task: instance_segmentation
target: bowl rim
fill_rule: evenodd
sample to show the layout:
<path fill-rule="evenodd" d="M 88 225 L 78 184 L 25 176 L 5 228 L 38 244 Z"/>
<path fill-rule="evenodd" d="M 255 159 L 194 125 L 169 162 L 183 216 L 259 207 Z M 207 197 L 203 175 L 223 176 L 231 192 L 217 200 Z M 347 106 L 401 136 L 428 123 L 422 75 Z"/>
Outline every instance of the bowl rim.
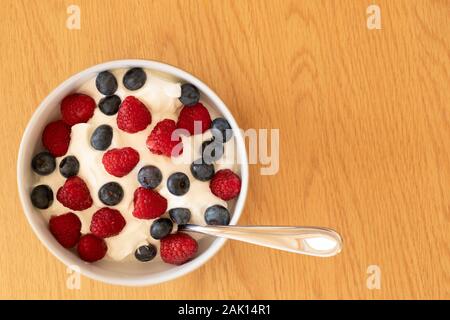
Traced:
<path fill-rule="evenodd" d="M 48 94 L 35 110 L 25 128 L 20 144 L 17 161 L 17 181 L 20 201 L 27 220 L 35 234 L 44 246 L 59 260 L 69 268 L 73 266 L 73 262 L 66 256 L 60 253 L 64 249 L 48 240 L 42 229 L 38 228 L 35 220 L 40 218 L 33 214 L 33 208 L 24 182 L 24 173 L 29 164 L 24 158 L 24 154 L 27 143 L 31 138 L 31 131 L 36 125 L 42 114 L 52 100 L 68 87 L 76 83 L 79 79 L 107 70 L 120 68 L 139 67 L 144 68 L 174 76 L 197 86 L 202 93 L 209 98 L 213 107 L 217 108 L 220 112 L 229 122 L 234 131 L 236 147 L 238 151 L 238 155 L 242 185 L 240 194 L 237 200 L 230 224 L 236 224 L 243 211 L 247 196 L 249 175 L 248 170 L 248 160 L 243 135 L 233 116 L 223 101 L 201 80 L 189 73 L 177 67 L 157 61 L 138 59 L 123 59 L 109 61 L 92 66 L 71 76 L 60 84 Z M 175 279 L 193 271 L 201 266 L 214 256 L 227 241 L 223 238 L 216 238 L 205 251 L 192 260 L 182 265 L 160 273 L 141 276 L 124 277 L 120 275 L 116 277 L 100 274 L 85 266 L 89 265 L 77 257 L 79 270 L 81 274 L 89 278 L 113 285 L 138 286 L 144 286 L 157 284 Z"/>

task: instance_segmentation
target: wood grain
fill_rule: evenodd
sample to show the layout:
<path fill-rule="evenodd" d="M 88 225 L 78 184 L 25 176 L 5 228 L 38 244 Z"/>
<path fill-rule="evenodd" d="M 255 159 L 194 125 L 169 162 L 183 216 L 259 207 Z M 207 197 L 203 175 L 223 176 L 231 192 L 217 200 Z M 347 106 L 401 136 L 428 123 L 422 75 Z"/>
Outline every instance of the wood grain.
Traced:
<path fill-rule="evenodd" d="M 299 299 L 348 298 L 352 299 L 419 298 L 450 298 L 450 89 L 450 1 L 375 1 L 381 7 L 382 30 L 369 30 L 366 26 L 366 7 L 374 1 L 262 1 L 131 1 L 112 0 L 84 1 L 4 1 L 0 13 L 0 95 L 1 99 L 0 144 L 0 205 L 1 257 L 0 298 L 100 299 L 107 298 L 177 299 L 224 298 Z M 134 288 L 111 286 L 83 278 L 81 290 L 67 290 L 66 285 L 66 268 L 40 244 L 25 219 L 17 195 L 15 165 L 21 135 L 36 106 L 57 85 L 72 74 L 97 63 L 120 58 L 138 58 L 158 60 L 178 66 L 196 75 L 212 87 L 227 104 L 243 128 L 280 128 L 280 171 L 274 176 L 260 176 L 260 165 L 252 165 L 248 201 L 241 220 L 243 224 L 321 225 L 338 229 L 345 239 L 344 251 L 337 258 L 323 259 L 299 256 L 230 241 L 212 260 L 196 271 L 180 279 L 152 287 Z M 65 27 L 67 6 L 73 3 L 81 7 L 81 30 L 69 30 Z M 366 284 L 368 265 L 379 265 L 382 271 L 381 290 L 368 290 Z"/>

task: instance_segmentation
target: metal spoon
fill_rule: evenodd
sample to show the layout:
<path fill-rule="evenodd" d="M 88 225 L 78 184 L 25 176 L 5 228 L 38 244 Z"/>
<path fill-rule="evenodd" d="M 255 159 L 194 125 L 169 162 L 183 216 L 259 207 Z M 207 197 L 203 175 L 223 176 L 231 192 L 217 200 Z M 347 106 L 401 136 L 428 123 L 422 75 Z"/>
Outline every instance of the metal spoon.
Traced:
<path fill-rule="evenodd" d="M 213 236 L 236 240 L 295 253 L 320 257 L 329 257 L 337 255 L 342 250 L 342 238 L 338 233 L 331 229 L 316 227 L 295 227 L 273 226 L 203 226 L 191 224 L 177 226 L 179 231 L 200 233 Z"/>

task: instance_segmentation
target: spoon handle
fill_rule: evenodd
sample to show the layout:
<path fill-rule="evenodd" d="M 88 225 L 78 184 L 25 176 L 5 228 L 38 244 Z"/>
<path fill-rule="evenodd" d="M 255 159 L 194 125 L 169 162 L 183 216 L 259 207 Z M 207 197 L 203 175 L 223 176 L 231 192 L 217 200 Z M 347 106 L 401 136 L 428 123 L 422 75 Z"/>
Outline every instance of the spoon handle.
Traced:
<path fill-rule="evenodd" d="M 330 257 L 338 254 L 342 248 L 342 238 L 338 233 L 331 229 L 316 227 L 295 227 L 273 226 L 204 226 L 188 224 L 179 226 L 179 231 L 194 232 L 219 237 L 236 240 L 295 253 L 320 257 Z"/>

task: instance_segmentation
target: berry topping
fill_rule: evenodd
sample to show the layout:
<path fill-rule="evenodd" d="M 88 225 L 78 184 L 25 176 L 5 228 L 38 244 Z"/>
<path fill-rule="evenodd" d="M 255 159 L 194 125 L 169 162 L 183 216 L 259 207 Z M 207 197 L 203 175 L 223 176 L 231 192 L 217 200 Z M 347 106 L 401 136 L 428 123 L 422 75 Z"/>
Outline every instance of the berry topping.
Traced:
<path fill-rule="evenodd" d="M 61 162 L 59 166 L 59 170 L 62 176 L 66 178 L 72 177 L 77 175 L 79 171 L 79 163 L 76 157 L 74 156 L 66 156 Z"/>
<path fill-rule="evenodd" d="M 210 182 L 210 188 L 212 193 L 223 200 L 227 201 L 233 199 L 239 194 L 241 186 L 241 181 L 238 175 L 228 169 L 224 169 L 218 171 L 214 176 Z"/>
<path fill-rule="evenodd" d="M 96 236 L 92 234 L 86 234 L 80 238 L 77 248 L 78 253 L 81 259 L 88 262 L 94 262 L 100 260 L 105 256 L 107 251 L 107 247 L 106 243 L 103 239 Z"/>
<path fill-rule="evenodd" d="M 111 126 L 107 125 L 101 125 L 95 129 L 91 137 L 90 142 L 92 147 L 97 150 L 106 150 L 111 144 L 113 136 L 113 130 Z"/>
<path fill-rule="evenodd" d="M 115 77 L 111 72 L 107 71 L 102 71 L 104 72 L 100 72 L 96 78 L 96 84 L 97 90 L 101 93 L 105 95 L 111 95 L 117 90 L 118 86 L 118 85 L 117 81 Z"/>
<path fill-rule="evenodd" d="M 117 113 L 119 109 L 121 102 L 121 98 L 116 95 L 112 95 L 102 98 L 99 102 L 99 108 L 101 112 L 107 115 L 113 115 Z"/>
<path fill-rule="evenodd" d="M 134 193 L 134 205 L 133 216 L 140 219 L 154 219 L 160 217 L 166 211 L 167 207 L 167 201 L 165 198 L 155 191 L 150 189 L 146 189 L 140 186 Z"/>
<path fill-rule="evenodd" d="M 169 219 L 165 218 L 161 218 L 156 220 L 152 223 L 152 224 L 150 228 L 150 235 L 155 239 L 161 239 L 168 235 L 172 231 L 173 225 L 172 221 Z"/>
<path fill-rule="evenodd" d="M 61 103 L 61 112 L 64 122 L 70 126 L 80 123 L 85 123 L 93 116 L 96 105 L 95 101 L 91 97 L 84 94 L 75 93 L 65 97 Z"/>
<path fill-rule="evenodd" d="M 135 133 L 143 130 L 150 124 L 152 119 L 150 111 L 147 108 L 141 101 L 136 98 L 132 96 L 127 96 L 124 100 L 121 105 L 118 112 L 117 119 L 117 124 L 120 129 L 126 132 L 131 133 Z"/>
<path fill-rule="evenodd" d="M 96 211 L 92 217 L 90 228 L 91 233 L 101 238 L 105 238 L 114 236 L 120 233 L 127 223 L 121 213 L 117 210 L 110 208 L 106 207 L 100 209 Z"/>
<path fill-rule="evenodd" d="M 156 255 L 157 254 L 157 250 L 155 246 L 151 244 L 147 245 L 143 245 L 136 249 L 135 253 L 135 257 L 138 261 L 145 262 L 151 261 Z"/>
<path fill-rule="evenodd" d="M 144 70 L 140 68 L 132 68 L 126 72 L 123 78 L 123 83 L 125 87 L 129 90 L 137 90 L 141 88 L 145 83 L 147 78 L 146 74 Z"/>
<path fill-rule="evenodd" d="M 102 162 L 104 166 L 106 171 L 110 174 L 117 177 L 122 177 L 126 175 L 136 166 L 139 161 L 139 153 L 131 147 L 126 147 L 119 149 L 112 149 L 108 151 L 103 155 Z"/>
<path fill-rule="evenodd" d="M 175 234 L 171 234 L 161 239 L 161 243 L 160 252 L 161 257 L 164 262 L 176 265 L 180 265 L 192 259 L 196 254 L 198 249 L 198 245 L 195 239 L 193 239 L 190 235 L 183 233 L 177 233 Z"/>
<path fill-rule="evenodd" d="M 187 224 L 189 222 L 191 215 L 191 213 L 189 209 L 185 208 L 173 208 L 169 210 L 169 215 L 173 222 L 174 222 L 179 225 Z"/>
<path fill-rule="evenodd" d="M 48 175 L 52 173 L 55 169 L 56 168 L 56 164 L 55 157 L 51 154 L 48 152 L 44 151 L 39 153 L 33 157 L 31 165 L 34 172 L 35 172 L 40 175 Z"/>
<path fill-rule="evenodd" d="M 177 124 L 177 128 L 185 129 L 192 134 L 200 134 L 204 132 L 210 128 L 211 124 L 211 120 L 210 115 L 208 111 L 200 102 L 194 105 L 189 107 L 183 107 L 180 113 Z"/>
<path fill-rule="evenodd" d="M 233 132 L 230 125 L 226 119 L 222 118 L 217 118 L 212 121 L 211 128 L 212 132 L 215 137 L 220 135 L 221 139 L 220 138 L 219 142 L 226 142 L 230 140 L 233 135 Z"/>
<path fill-rule="evenodd" d="M 179 156 L 182 152 L 182 147 L 177 153 L 177 150 L 173 150 L 177 144 L 181 143 L 181 137 L 177 136 L 172 137 L 173 133 L 176 129 L 176 124 L 174 120 L 164 119 L 156 124 L 152 131 L 148 137 L 146 142 L 147 146 L 152 153 L 160 155 L 164 155 L 168 157 L 172 157 L 172 152 L 174 152 L 173 156 Z"/>
<path fill-rule="evenodd" d="M 55 238 L 63 247 L 67 248 L 71 248 L 75 246 L 78 242 L 80 238 L 81 234 L 81 222 L 77 215 L 71 212 L 56 216 L 52 216 L 49 222 L 49 227 L 50 231 Z"/>
<path fill-rule="evenodd" d="M 53 156 L 57 157 L 65 155 L 69 147 L 71 130 L 62 120 L 58 120 L 50 123 L 46 126 L 43 132 L 42 138 L 42 142 L 44 146 Z"/>
<path fill-rule="evenodd" d="M 93 201 L 90 195 L 89 189 L 83 180 L 77 176 L 75 176 L 67 179 L 63 186 L 58 189 L 56 197 L 58 201 L 66 207 L 76 211 L 81 211 L 87 209 L 93 205 Z"/>
<path fill-rule="evenodd" d="M 175 195 L 180 196 L 185 194 L 189 191 L 190 183 L 189 179 L 187 175 L 181 172 L 176 172 L 169 176 L 168 180 L 167 181 L 167 187 L 170 192 Z"/>
<path fill-rule="evenodd" d="M 98 192 L 98 197 L 102 203 L 106 205 L 113 206 L 118 204 L 123 199 L 124 193 L 123 189 L 122 189 L 121 185 L 115 182 L 108 182 L 101 187 Z"/>
<path fill-rule="evenodd" d="M 201 152 L 203 160 L 205 163 L 210 164 L 220 159 L 222 156 L 224 152 L 224 147 L 222 143 L 214 140 L 210 140 L 208 141 L 204 141 L 201 146 Z"/>
<path fill-rule="evenodd" d="M 50 187 L 46 185 L 39 185 L 35 187 L 34 187 L 31 193 L 31 194 L 30 198 L 33 205 L 34 206 L 39 209 L 46 209 L 51 206 L 51 205 L 53 201 L 53 193 Z"/>
<path fill-rule="evenodd" d="M 214 175 L 215 172 L 214 165 L 205 163 L 202 159 L 198 159 L 191 164 L 190 169 L 191 172 L 193 176 L 197 179 L 201 181 L 207 181 L 211 179 Z"/>
<path fill-rule="evenodd" d="M 228 225 L 230 221 L 230 214 L 228 210 L 224 207 L 220 205 L 214 205 L 212 206 L 207 208 L 204 215 L 205 221 L 208 225 Z"/>
<path fill-rule="evenodd" d="M 187 83 L 186 83 L 181 86 L 181 95 L 179 99 L 182 104 L 186 106 L 190 106 L 194 105 L 198 103 L 200 98 L 200 93 L 198 89 L 194 85 Z"/>
<path fill-rule="evenodd" d="M 160 170 L 156 167 L 151 165 L 148 165 L 141 168 L 138 173 L 138 180 L 142 187 L 146 188 L 147 189 L 153 189 L 155 188 L 161 183 L 162 179 L 162 174 Z"/>

